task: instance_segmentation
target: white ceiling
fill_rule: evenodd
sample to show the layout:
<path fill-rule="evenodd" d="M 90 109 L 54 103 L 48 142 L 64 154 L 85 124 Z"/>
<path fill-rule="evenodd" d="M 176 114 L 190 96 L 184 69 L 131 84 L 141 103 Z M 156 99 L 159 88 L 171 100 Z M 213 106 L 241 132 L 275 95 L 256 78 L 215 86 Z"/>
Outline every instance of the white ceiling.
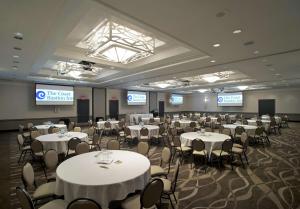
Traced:
<path fill-rule="evenodd" d="M 1 29 L 0 38 L 0 78 L 5 79 L 30 80 L 42 82 L 72 84 L 119 88 L 129 88 L 147 83 L 223 71 L 230 70 L 237 72 L 249 80 L 241 82 L 238 76 L 232 77 L 230 83 L 217 82 L 209 87 L 230 87 L 238 85 L 263 85 L 274 88 L 300 86 L 300 1 L 296 0 L 277 1 L 271 0 L 252 0 L 242 2 L 237 0 L 190 0 L 186 1 L 178 0 L 153 0 L 149 1 L 133 0 L 43 0 L 29 0 L 25 1 L 11 0 L 2 0 L 0 10 L 0 25 Z M 74 46 L 104 18 L 113 18 L 129 26 L 137 28 L 165 42 L 165 46 L 158 49 L 155 55 L 127 65 L 123 65 L 87 57 L 84 51 Z M 116 70 L 118 73 L 91 81 L 83 81 L 63 79 L 57 80 L 49 68 L 49 62 L 62 61 L 67 61 L 72 59 L 76 61 L 84 60 L 91 61 L 108 70 Z M 21 41 L 13 38 L 14 32 L 22 32 L 25 38 Z M 186 90 L 204 88 L 209 85 L 203 85 L 195 87 L 185 88 Z M 237 29 L 243 30 L 239 35 L 231 33 Z M 244 42 L 254 41 L 253 45 L 244 46 Z M 211 46 L 217 43 L 221 45 L 217 48 Z M 12 48 L 21 47 L 21 51 Z M 19 58 L 12 57 L 19 54 Z M 217 60 L 213 64 L 210 60 Z"/>

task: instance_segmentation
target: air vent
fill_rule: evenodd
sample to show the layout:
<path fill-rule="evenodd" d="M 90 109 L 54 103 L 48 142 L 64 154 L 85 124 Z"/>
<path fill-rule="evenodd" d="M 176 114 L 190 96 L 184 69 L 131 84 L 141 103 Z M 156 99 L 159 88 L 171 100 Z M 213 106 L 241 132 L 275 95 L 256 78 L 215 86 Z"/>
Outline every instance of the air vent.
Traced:
<path fill-rule="evenodd" d="M 96 63 L 92 62 L 86 61 L 83 60 L 78 63 L 81 64 L 84 70 L 91 71 L 92 71 L 92 66 Z"/>
<path fill-rule="evenodd" d="M 246 46 L 253 45 L 254 43 L 254 41 L 248 41 L 243 44 Z"/>

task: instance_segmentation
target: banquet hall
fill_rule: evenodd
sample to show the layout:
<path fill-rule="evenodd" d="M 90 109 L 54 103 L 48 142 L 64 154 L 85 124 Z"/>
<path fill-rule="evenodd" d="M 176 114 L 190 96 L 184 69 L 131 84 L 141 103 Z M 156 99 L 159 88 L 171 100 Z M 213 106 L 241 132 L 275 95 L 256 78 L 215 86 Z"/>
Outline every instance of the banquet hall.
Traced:
<path fill-rule="evenodd" d="M 300 203 L 300 5 L 300 1 L 248 0 L 243 1 L 229 0 L 160 0 L 145 1 L 141 0 L 1 0 L 0 15 L 0 163 L 1 167 L 0 184 L 0 209 L 135 209 L 146 208 L 177 209 L 258 209 L 262 208 L 283 209 L 300 209 Z"/>

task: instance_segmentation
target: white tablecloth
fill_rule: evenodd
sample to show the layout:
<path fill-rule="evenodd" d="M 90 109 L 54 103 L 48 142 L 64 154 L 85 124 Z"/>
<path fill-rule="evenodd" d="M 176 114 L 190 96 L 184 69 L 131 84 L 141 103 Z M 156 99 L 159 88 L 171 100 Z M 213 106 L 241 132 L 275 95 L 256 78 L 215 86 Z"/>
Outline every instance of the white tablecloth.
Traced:
<path fill-rule="evenodd" d="M 216 117 L 209 117 L 211 118 L 211 122 L 212 122 L 216 123 L 218 118 Z M 200 121 L 205 121 L 206 123 L 206 118 L 208 117 L 202 117 L 201 116 Z"/>
<path fill-rule="evenodd" d="M 134 152 L 119 150 L 112 150 L 111 153 L 113 163 L 104 165 L 109 169 L 99 167 L 103 164 L 97 164 L 97 158 L 94 156 L 100 151 L 83 154 L 70 158 L 59 165 L 56 172 L 57 174 L 55 194 L 60 195 L 64 195 L 65 200 L 69 202 L 77 198 L 83 197 L 92 199 L 98 202 L 102 208 L 108 208 L 109 204 L 112 200 L 123 200 L 129 193 L 133 193 L 137 190 L 142 190 L 148 182 L 150 178 L 150 163 L 149 159 L 142 155 Z M 122 163 L 114 163 L 119 160 Z"/>
<path fill-rule="evenodd" d="M 231 131 L 231 133 L 234 137 L 235 132 L 235 128 L 238 126 L 240 126 L 244 127 L 245 130 L 248 135 L 251 135 L 255 133 L 255 129 L 258 127 L 255 125 L 249 125 L 233 124 L 224 124 L 223 127 L 226 128 L 230 129 Z"/>
<path fill-rule="evenodd" d="M 157 117 L 153 119 L 155 120 L 154 121 L 158 123 L 160 123 L 160 119 L 161 118 Z"/>
<path fill-rule="evenodd" d="M 259 120 L 261 121 L 263 125 L 266 130 L 269 128 L 270 124 L 270 120 Z M 251 120 L 247 120 L 249 126 L 250 125 L 256 126 L 257 125 L 256 120 L 249 119 Z"/>
<path fill-rule="evenodd" d="M 262 120 L 270 120 L 270 116 L 268 115 L 263 115 L 261 116 Z M 277 116 L 274 116 L 275 120 L 277 124 L 281 122 L 281 117 Z"/>
<path fill-rule="evenodd" d="M 111 123 L 111 127 L 112 129 L 116 129 L 118 126 L 119 121 L 108 121 Z M 104 125 L 106 121 L 99 121 L 98 120 L 97 125 L 99 129 L 104 129 Z"/>
<path fill-rule="evenodd" d="M 37 125 L 33 127 L 36 127 L 41 134 L 48 134 L 48 129 L 52 126 L 56 127 L 60 129 L 67 129 L 66 125 L 64 124 L 53 124 L 49 125 Z"/>
<path fill-rule="evenodd" d="M 83 141 L 87 141 L 88 140 L 87 135 L 86 133 L 78 132 L 68 132 L 62 136 L 60 133 L 56 133 L 44 135 L 42 135 L 36 138 L 38 140 L 42 142 L 44 150 L 54 149 L 55 150 L 59 153 L 66 153 L 67 151 L 67 145 L 69 140 L 74 137 L 77 137 Z"/>
<path fill-rule="evenodd" d="M 147 113 L 149 114 L 130 114 L 130 124 L 133 124 L 134 123 L 134 119 L 133 119 L 134 117 L 136 121 L 138 124 L 139 120 L 138 121 L 139 117 L 142 118 L 153 118 L 153 114 L 151 113 Z"/>
<path fill-rule="evenodd" d="M 187 132 L 189 133 L 185 133 L 181 134 L 180 138 L 182 145 L 186 146 L 190 146 L 192 145 L 192 141 L 196 139 L 201 139 L 205 144 L 205 148 L 210 158 L 211 153 L 213 149 L 217 149 L 221 148 L 222 144 L 226 139 L 230 139 L 230 136 L 223 134 L 216 133 L 212 132 L 206 132 L 204 135 L 200 133 L 196 132 Z"/>
<path fill-rule="evenodd" d="M 147 128 L 149 131 L 149 135 L 148 135 L 150 139 L 153 136 L 157 136 L 159 133 L 159 127 L 155 125 L 144 125 L 143 127 Z M 129 130 L 130 128 L 131 134 L 134 137 L 140 138 L 140 131 L 142 127 L 139 125 L 134 125 L 132 126 L 128 126 Z"/>
<path fill-rule="evenodd" d="M 192 121 L 188 120 L 176 120 L 180 123 L 180 127 L 184 128 L 189 126 Z M 173 119 L 172 124 L 173 127 L 175 122 L 175 121 Z"/>

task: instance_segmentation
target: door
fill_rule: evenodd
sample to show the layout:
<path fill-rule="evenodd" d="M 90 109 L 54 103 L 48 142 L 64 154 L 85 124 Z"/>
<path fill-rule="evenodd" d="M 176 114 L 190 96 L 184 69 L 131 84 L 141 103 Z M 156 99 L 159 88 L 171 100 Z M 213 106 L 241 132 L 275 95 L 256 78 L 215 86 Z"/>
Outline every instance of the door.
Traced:
<path fill-rule="evenodd" d="M 88 122 L 89 118 L 89 100 L 87 99 L 88 100 L 77 99 L 77 122 L 80 123 L 84 123 Z"/>
<path fill-rule="evenodd" d="M 116 118 L 114 119 L 118 120 L 119 110 L 119 100 L 109 100 L 109 117 L 112 118 Z"/>
<path fill-rule="evenodd" d="M 164 116 L 164 101 L 159 101 L 159 116 L 162 117 Z"/>
<path fill-rule="evenodd" d="M 271 116 L 274 116 L 275 114 L 275 99 L 261 99 L 263 100 L 258 100 L 258 104 L 259 116 L 263 115 L 267 115 L 267 114 Z"/>

